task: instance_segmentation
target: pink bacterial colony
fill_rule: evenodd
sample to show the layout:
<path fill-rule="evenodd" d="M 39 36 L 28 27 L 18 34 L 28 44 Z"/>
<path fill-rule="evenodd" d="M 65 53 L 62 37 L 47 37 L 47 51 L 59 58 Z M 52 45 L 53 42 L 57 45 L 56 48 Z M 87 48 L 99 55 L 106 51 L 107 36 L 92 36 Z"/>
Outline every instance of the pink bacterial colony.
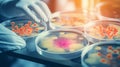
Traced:
<path fill-rule="evenodd" d="M 53 41 L 55 46 L 65 49 L 69 49 L 69 45 L 71 44 L 71 40 L 67 38 L 63 37 L 60 37 L 58 38 Z"/>

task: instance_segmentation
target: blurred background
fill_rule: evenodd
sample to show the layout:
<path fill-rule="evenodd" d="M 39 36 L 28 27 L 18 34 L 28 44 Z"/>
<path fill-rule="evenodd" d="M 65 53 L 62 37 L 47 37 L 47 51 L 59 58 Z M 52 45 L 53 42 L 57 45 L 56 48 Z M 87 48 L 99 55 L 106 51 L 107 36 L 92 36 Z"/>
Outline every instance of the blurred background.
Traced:
<path fill-rule="evenodd" d="M 77 10 L 84 9 L 88 11 L 92 11 L 95 10 L 96 5 L 100 3 L 101 2 L 114 2 L 116 5 L 118 3 L 119 5 L 120 1 L 120 0 L 44 0 L 45 3 L 46 1 L 46 3 L 50 9 L 52 13 L 59 11 L 66 11 Z M 46 66 L 46 65 L 35 63 L 30 61 L 24 60 L 17 58 L 9 56 L 4 55 L 0 55 L 0 67 L 46 67 Z M 47 66 L 47 67 L 51 67 L 49 66 Z"/>
<path fill-rule="evenodd" d="M 44 0 L 48 5 L 48 6 L 50 9 L 52 13 L 58 11 L 65 11 L 74 10 L 83 9 L 90 10 L 94 10 L 95 7 L 98 3 L 103 2 L 116 2 L 116 3 L 120 2 L 120 0 Z"/>

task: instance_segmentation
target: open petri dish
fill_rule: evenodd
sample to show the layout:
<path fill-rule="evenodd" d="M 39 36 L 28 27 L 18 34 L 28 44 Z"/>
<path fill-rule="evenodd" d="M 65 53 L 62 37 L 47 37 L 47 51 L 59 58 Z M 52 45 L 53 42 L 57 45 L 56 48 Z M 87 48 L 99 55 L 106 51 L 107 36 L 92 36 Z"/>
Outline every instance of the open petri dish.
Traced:
<path fill-rule="evenodd" d="M 87 39 L 83 36 L 81 32 L 76 31 L 72 29 L 54 29 L 56 30 L 52 30 L 46 31 L 41 33 L 37 36 L 35 41 L 36 47 L 37 52 L 41 55 L 48 58 L 62 60 L 69 59 L 73 59 L 79 57 L 80 57 L 81 53 L 81 52 L 86 45 L 88 45 L 88 43 Z"/>
<path fill-rule="evenodd" d="M 65 28 L 78 29 L 82 30 L 84 25 L 89 21 L 91 17 L 90 16 L 90 12 L 89 14 L 87 10 L 84 10 L 80 9 L 82 10 L 70 11 L 64 11 L 53 13 L 53 15 L 58 14 L 54 17 L 53 17 L 52 21 L 52 25 L 55 27 L 61 28 Z"/>
<path fill-rule="evenodd" d="M 25 19 L 20 17 L 21 18 L 18 17 L 13 19 L 12 19 L 4 21 L 5 22 L 2 22 L 3 25 L 9 29 L 14 32 L 18 35 L 25 39 L 25 40 L 29 38 L 35 37 L 40 33 L 46 30 L 47 29 L 43 24 L 39 23 L 37 23 L 29 19 Z"/>
<path fill-rule="evenodd" d="M 45 27 L 46 26 L 40 23 L 37 23 L 29 19 L 27 19 L 24 17 L 18 17 L 16 18 L 12 18 L 14 19 L 7 20 L 3 22 L 2 21 L 2 25 L 3 25 L 9 29 L 17 34 L 17 35 L 22 37 L 25 41 L 27 45 L 26 46 L 27 51 L 28 51 L 32 52 L 36 50 L 35 47 L 35 39 L 38 35 L 40 33 L 47 30 L 47 28 Z"/>
<path fill-rule="evenodd" d="M 92 44 L 93 45 L 88 45 L 87 48 L 86 46 L 82 52 L 81 57 L 81 63 L 83 67 L 120 67 L 120 42 L 118 41 L 113 41 L 115 40 L 112 41 L 100 42 Z"/>
<path fill-rule="evenodd" d="M 92 21 L 85 25 L 84 28 L 84 34 L 87 39 L 91 42 L 94 43 L 102 41 L 118 40 L 120 41 L 120 21 L 116 20 L 95 20 L 97 21 Z"/>
<path fill-rule="evenodd" d="M 102 2 L 97 4 L 96 7 L 96 11 L 98 19 L 116 19 L 120 20 L 120 7 L 119 3 L 115 2 L 111 2 L 113 1 L 109 2 Z"/>

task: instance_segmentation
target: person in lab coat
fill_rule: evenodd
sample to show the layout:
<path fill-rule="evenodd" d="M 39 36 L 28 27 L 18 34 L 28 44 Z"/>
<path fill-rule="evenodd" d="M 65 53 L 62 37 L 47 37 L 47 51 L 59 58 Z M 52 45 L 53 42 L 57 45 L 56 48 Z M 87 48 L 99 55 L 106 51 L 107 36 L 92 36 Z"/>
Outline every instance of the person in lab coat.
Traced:
<path fill-rule="evenodd" d="M 7 51 L 10 51 L 24 48 L 26 45 L 25 41 L 19 36 L 10 30 L 8 29 L 3 25 L 2 25 L 1 21 L 2 22 L 6 20 L 10 20 L 9 19 L 17 17 L 26 16 L 31 19 L 38 23 L 42 20 L 46 22 L 47 22 L 51 15 L 51 14 L 48 7 L 47 6 L 43 1 L 39 0 L 0 0 L 0 67 L 8 67 L 13 61 L 13 59 L 7 57 L 7 56 L 1 54 Z M 26 64 L 29 63 L 29 62 L 21 60 L 18 61 L 21 61 Z M 17 65 L 21 64 L 21 62 L 15 62 L 20 64 Z M 12 66 L 14 67 L 14 65 Z"/>
<path fill-rule="evenodd" d="M 51 14 L 48 7 L 47 6 L 43 1 L 39 0 L 0 0 L 0 22 L 4 21 L 8 19 L 10 19 L 15 17 L 24 16 L 28 16 L 28 17 L 36 22 L 38 22 L 38 23 L 42 20 L 46 22 L 47 22 L 51 15 L 49 14 Z M 1 24 L 0 25 L 0 53 L 6 51 L 11 50 L 20 49 L 24 47 L 25 47 L 26 43 L 25 42 L 22 38 L 18 36 L 13 32 L 8 29 Z"/>
<path fill-rule="evenodd" d="M 15 17 L 26 16 L 31 19 L 34 20 L 34 21 L 39 23 L 42 19 L 45 23 L 46 22 L 51 18 L 51 14 L 52 8 L 51 11 L 49 9 L 51 7 L 56 9 L 57 10 L 73 10 L 75 6 L 73 6 L 73 4 L 74 2 L 73 3 L 71 2 L 75 0 L 69 0 L 62 1 L 56 0 L 0 0 L 0 22 L 3 22 L 4 21 Z M 9 50 L 21 49 L 21 48 L 25 47 L 26 44 L 25 43 L 23 39 L 18 36 L 13 32 L 9 30 L 1 24 L 0 25 L 0 52 L 1 52 Z M 67 5 L 69 4 L 68 8 L 71 5 L 72 8 L 68 9 L 67 7 L 63 8 L 66 5 L 64 4 L 68 3 Z M 51 3 L 51 4 L 54 3 L 59 4 L 57 5 L 48 5 Z M 75 1 L 75 2 L 77 2 L 80 0 L 76 0 Z M 47 2 L 48 6 L 46 4 Z M 62 6 L 63 4 L 64 6 Z M 49 6 L 49 8 L 47 7 Z M 64 9 L 61 9 L 62 8 Z"/>
<path fill-rule="evenodd" d="M 0 22 L 2 22 L 6 20 L 8 20 L 12 18 L 26 16 L 31 19 L 38 23 L 42 20 L 45 22 L 47 22 L 51 17 L 51 13 L 49 9 L 51 6 L 53 6 L 51 9 L 52 12 L 57 11 L 55 10 L 71 10 L 71 9 L 73 10 L 74 8 L 73 3 L 70 1 L 74 1 L 74 0 L 69 0 L 61 1 L 61 2 L 58 0 L 44 0 L 45 1 L 48 3 L 49 1 L 49 8 L 47 6 L 45 2 L 43 2 L 43 0 L 4 0 L 0 0 Z M 8 29 L 0 23 L 0 53 L 1 53 L 12 50 L 21 49 L 25 47 L 26 45 L 25 41 L 19 36 L 15 34 L 15 33 Z M 7 67 L 10 65 L 7 65 L 7 63 L 11 63 L 10 59 L 8 62 L 6 62 L 8 59 L 7 60 L 5 55 L 4 58 L 2 58 L 3 56 L 0 55 L 0 59 L 1 59 L 0 62 L 0 67 L 1 67 L 1 65 L 2 63 L 3 65 L 2 67 Z M 29 62 L 22 60 L 18 60 L 22 62 L 15 62 L 16 64 L 12 66 L 15 67 L 20 64 L 24 64 L 25 62 L 25 66 L 28 62 L 29 64 Z M 68 9 L 67 7 L 63 9 L 60 8 L 63 8 L 65 5 L 67 3 L 71 3 L 68 5 L 71 5 L 72 3 L 72 8 Z M 56 2 L 60 4 L 56 5 L 51 5 L 52 4 L 54 3 L 52 2 L 57 3 L 53 1 L 58 1 Z M 53 11 L 52 10 L 52 8 L 56 8 L 54 10 L 54 11 Z M 76 0 L 75 1 L 79 1 L 80 0 Z M 63 5 L 64 5 L 64 6 L 60 6 Z M 4 62 L 2 61 L 3 60 L 4 60 Z M 79 2 L 75 2 L 77 3 Z M 67 6 L 69 7 L 71 6 Z M 6 64 L 4 64 L 5 62 Z M 28 65 L 27 67 L 29 67 Z M 5 66 L 6 65 L 8 66 Z"/>

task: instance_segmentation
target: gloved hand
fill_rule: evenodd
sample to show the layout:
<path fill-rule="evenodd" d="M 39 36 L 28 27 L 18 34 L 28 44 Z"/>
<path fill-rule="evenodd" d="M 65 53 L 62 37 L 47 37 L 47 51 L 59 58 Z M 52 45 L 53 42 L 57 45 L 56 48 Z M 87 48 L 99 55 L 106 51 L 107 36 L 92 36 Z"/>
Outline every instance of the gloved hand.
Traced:
<path fill-rule="evenodd" d="M 51 15 L 51 13 L 48 7 L 43 1 L 39 0 L 0 0 L 0 6 L 1 10 L 0 8 L 0 14 L 1 14 L 6 17 L 10 18 L 23 15 L 26 15 L 32 18 L 34 21 L 39 22 L 41 21 L 39 20 L 45 20 L 43 21 L 47 22 Z"/>
<path fill-rule="evenodd" d="M 2 25 L 0 23 L 0 53 L 3 52 L 7 51 L 12 50 L 20 49 L 26 46 L 26 44 L 24 40 L 19 36 L 17 35 L 13 32 L 8 29 Z"/>

